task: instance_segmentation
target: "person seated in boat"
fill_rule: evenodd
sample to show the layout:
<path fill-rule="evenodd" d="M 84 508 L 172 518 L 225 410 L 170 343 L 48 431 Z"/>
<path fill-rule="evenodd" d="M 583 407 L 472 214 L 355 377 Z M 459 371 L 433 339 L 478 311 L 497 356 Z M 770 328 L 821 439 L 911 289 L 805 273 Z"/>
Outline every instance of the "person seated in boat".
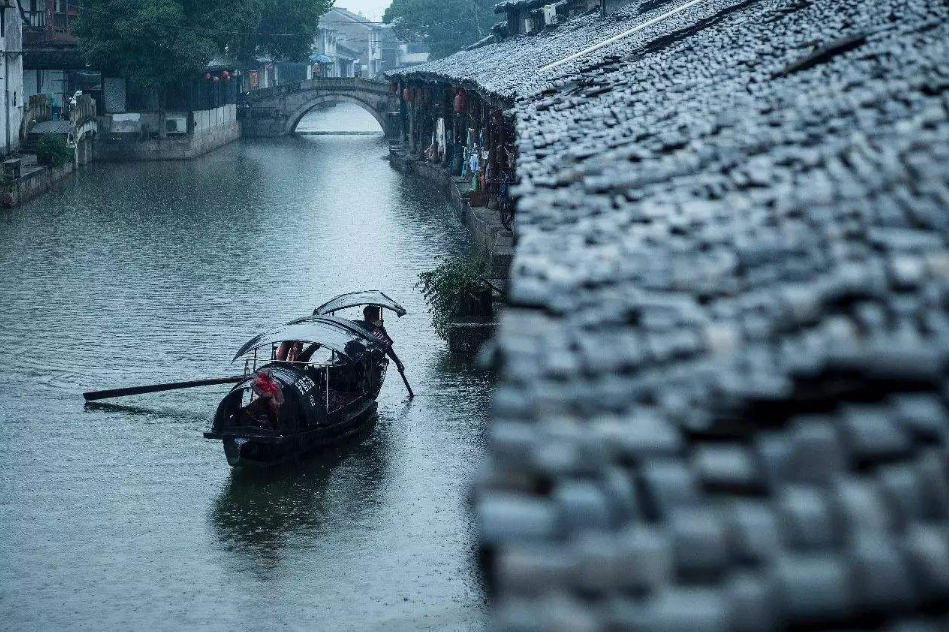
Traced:
<path fill-rule="evenodd" d="M 297 362 L 303 350 L 303 342 L 297 341 L 283 341 L 278 349 L 276 356 L 276 360 L 282 362 Z"/>
<path fill-rule="evenodd" d="M 282 388 L 277 380 L 269 369 L 262 369 L 257 373 L 252 384 L 252 389 L 258 399 L 251 406 L 264 404 L 271 427 L 276 428 L 278 419 L 279 408 L 284 404 L 284 397 Z"/>
<path fill-rule="evenodd" d="M 393 347 L 394 341 L 388 334 L 384 326 L 384 321 L 382 315 L 382 310 L 379 306 L 369 305 L 363 309 L 364 319 L 356 322 L 369 331 L 386 346 L 386 353 L 396 364 L 400 372 L 404 372 L 404 366 L 394 351 Z"/>

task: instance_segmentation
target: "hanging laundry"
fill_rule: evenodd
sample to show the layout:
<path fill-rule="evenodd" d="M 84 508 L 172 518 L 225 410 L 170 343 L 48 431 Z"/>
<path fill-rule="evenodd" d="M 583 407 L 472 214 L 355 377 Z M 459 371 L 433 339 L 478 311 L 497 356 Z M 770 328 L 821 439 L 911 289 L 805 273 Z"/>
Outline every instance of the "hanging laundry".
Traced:
<path fill-rule="evenodd" d="M 472 188 L 478 191 L 478 182 L 480 167 L 480 152 L 477 145 L 474 146 L 469 159 L 469 168 L 472 178 Z"/>
<path fill-rule="evenodd" d="M 437 139 L 437 135 L 433 133 L 430 146 L 426 150 L 424 155 L 427 161 L 433 161 L 437 159 L 438 150 Z"/>
<path fill-rule="evenodd" d="M 439 118 L 436 125 L 436 131 L 435 136 L 438 149 L 438 157 L 440 160 L 444 158 L 446 150 L 445 122 L 444 118 Z"/>
<path fill-rule="evenodd" d="M 469 160 L 469 165 L 470 171 L 476 174 L 480 171 L 480 153 L 476 145 L 471 153 Z"/>

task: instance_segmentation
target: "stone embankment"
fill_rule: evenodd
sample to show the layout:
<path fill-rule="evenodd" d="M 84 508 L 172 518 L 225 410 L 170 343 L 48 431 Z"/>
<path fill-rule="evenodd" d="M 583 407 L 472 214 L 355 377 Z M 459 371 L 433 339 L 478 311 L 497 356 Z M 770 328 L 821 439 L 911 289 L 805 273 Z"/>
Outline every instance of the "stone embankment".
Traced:
<path fill-rule="evenodd" d="M 95 129 L 96 105 L 90 95 L 81 95 L 73 106 L 68 119 L 53 121 L 51 103 L 48 95 L 32 95 L 25 110 L 20 149 L 16 155 L 7 157 L 3 162 L 2 182 L 0 186 L 0 206 L 15 207 L 39 196 L 51 189 L 70 176 L 79 167 L 91 162 L 93 151 L 93 134 L 89 132 Z M 37 145 L 44 136 L 59 137 L 72 154 L 72 159 L 66 164 L 58 166 L 38 164 Z"/>
<path fill-rule="evenodd" d="M 0 192 L 0 204 L 5 207 L 15 207 L 35 198 L 54 188 L 73 173 L 76 168 L 75 162 L 69 162 L 61 166 L 42 166 L 35 164 L 35 157 L 31 156 L 32 162 L 22 164 L 19 177 L 6 180 Z"/>
<path fill-rule="evenodd" d="M 472 190 L 469 178 L 454 177 L 441 165 L 410 157 L 401 146 L 393 145 L 390 151 L 390 163 L 401 172 L 424 178 L 437 184 L 450 201 L 458 216 L 465 226 L 475 250 L 485 258 L 493 294 L 497 303 L 502 297 L 513 259 L 513 236 L 511 230 L 503 225 L 497 211 L 483 206 L 471 206 L 469 197 Z M 462 319 L 452 325 L 447 341 L 450 350 L 458 352 L 475 353 L 488 341 L 495 332 L 497 324 L 492 318 L 489 323 L 481 319 Z"/>
<path fill-rule="evenodd" d="M 949 3 L 910 0 L 863 3 L 828 0 L 707 0 L 643 29 L 633 30 L 684 2 L 632 2 L 606 19 L 592 14 L 564 21 L 535 35 L 513 37 L 411 70 L 408 79 L 461 83 L 510 98 L 517 124 L 516 249 L 506 309 L 495 344 L 500 376 L 490 437 L 490 465 L 474 493 L 484 555 L 497 599 L 496 630 L 942 630 L 949 626 L 949 92 Z M 563 63 L 557 62 L 626 31 L 630 34 Z"/>
<path fill-rule="evenodd" d="M 513 258 L 513 236 L 511 231 L 503 225 L 497 211 L 483 206 L 472 206 L 468 198 L 471 191 L 470 180 L 451 176 L 448 171 L 440 165 L 409 157 L 400 147 L 394 146 L 390 152 L 390 162 L 399 171 L 423 177 L 439 185 L 450 200 L 460 219 L 468 230 L 474 245 L 488 260 L 488 265 L 492 278 L 502 280 L 507 278 Z"/>

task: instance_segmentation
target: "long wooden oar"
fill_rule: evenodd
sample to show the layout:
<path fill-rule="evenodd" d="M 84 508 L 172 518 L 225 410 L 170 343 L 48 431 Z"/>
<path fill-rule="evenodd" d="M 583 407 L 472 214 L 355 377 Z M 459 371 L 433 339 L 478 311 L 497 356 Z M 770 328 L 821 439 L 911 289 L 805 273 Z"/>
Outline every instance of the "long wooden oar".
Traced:
<path fill-rule="evenodd" d="M 408 391 L 410 399 L 414 399 L 414 393 L 404 372 L 400 367 L 399 372 L 406 387 Z"/>
<path fill-rule="evenodd" d="M 235 377 L 219 378 L 186 382 L 160 384 L 128 388 L 88 392 L 82 394 L 86 401 L 93 401 L 151 393 L 225 384 L 237 383 L 247 378 L 245 376 L 233 376 Z"/>

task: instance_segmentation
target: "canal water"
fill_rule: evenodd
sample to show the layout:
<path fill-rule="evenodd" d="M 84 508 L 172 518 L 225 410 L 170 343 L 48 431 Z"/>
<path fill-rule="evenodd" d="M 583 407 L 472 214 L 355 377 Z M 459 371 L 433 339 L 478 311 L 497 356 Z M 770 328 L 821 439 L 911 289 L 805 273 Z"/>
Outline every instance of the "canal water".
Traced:
<path fill-rule="evenodd" d="M 476 560 L 466 490 L 482 457 L 490 377 L 451 356 L 433 332 L 415 281 L 442 255 L 465 249 L 464 230 L 441 195 L 427 183 L 398 174 L 383 160 L 388 148 L 381 134 L 370 136 L 307 136 L 237 143 L 192 162 L 91 165 L 57 191 L 19 209 L 0 211 L 0 342 L 4 351 L 0 384 L 0 630 L 108 629 L 473 630 L 482 625 L 485 595 Z M 238 346 L 260 331 L 305 314 L 335 294 L 378 287 L 406 305 L 410 315 L 386 320 L 417 396 L 410 404 L 394 370 L 380 395 L 378 422 L 369 435 L 307 464 L 256 475 L 229 470 L 220 445 L 201 436 L 226 387 L 141 396 L 98 407 L 84 407 L 80 393 L 92 389 L 230 375 L 241 368 L 229 363 Z M 342 105 L 304 118 L 302 130 L 379 130 L 370 116 L 354 106 Z"/>

